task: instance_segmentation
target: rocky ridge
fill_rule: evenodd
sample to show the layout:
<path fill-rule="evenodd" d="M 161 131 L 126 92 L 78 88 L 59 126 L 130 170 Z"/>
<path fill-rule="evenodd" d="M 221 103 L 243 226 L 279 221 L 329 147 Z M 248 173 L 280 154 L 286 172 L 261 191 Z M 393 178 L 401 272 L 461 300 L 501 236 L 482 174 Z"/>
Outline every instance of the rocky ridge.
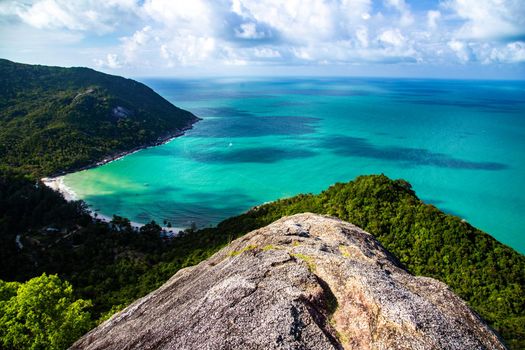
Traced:
<path fill-rule="evenodd" d="M 369 234 L 357 227 L 334 218 L 306 213 L 281 219 L 266 227 L 254 231 L 236 240 L 207 260 L 195 266 L 181 270 L 160 288 L 134 303 L 81 338 L 73 345 L 71 349 L 506 349 L 495 333 L 457 296 L 444 284 L 432 278 L 416 277 L 410 274 Z"/>

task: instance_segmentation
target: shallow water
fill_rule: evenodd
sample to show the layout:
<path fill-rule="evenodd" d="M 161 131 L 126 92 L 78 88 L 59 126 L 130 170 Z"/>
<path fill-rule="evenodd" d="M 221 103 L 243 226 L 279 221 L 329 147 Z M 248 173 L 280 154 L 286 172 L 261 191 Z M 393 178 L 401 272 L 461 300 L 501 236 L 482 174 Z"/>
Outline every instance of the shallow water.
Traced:
<path fill-rule="evenodd" d="M 175 226 L 185 227 L 194 222 L 201 227 L 215 224 L 227 217 L 241 213 L 254 205 L 303 192 L 319 192 L 335 182 L 345 182 L 363 174 L 383 173 L 393 178 L 403 178 L 411 182 L 419 197 L 447 212 L 461 217 L 521 252 L 525 252 L 524 224 L 525 192 L 525 82 L 461 81 L 369 79 L 279 79 L 142 80 L 148 85 L 176 105 L 189 110 L 204 119 L 185 135 L 161 146 L 141 151 L 106 165 L 66 176 L 65 182 L 92 207 L 107 215 L 117 213 L 138 222 L 168 220 Z"/>

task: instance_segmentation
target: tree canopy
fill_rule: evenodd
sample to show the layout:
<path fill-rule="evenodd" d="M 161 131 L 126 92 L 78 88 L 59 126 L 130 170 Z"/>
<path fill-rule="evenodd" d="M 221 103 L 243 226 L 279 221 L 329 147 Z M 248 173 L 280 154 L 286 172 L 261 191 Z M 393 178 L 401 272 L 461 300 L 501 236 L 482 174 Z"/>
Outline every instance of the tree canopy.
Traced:
<path fill-rule="evenodd" d="M 457 217 L 445 214 L 435 207 L 420 201 L 406 181 L 390 179 L 382 175 L 362 176 L 348 183 L 337 183 L 318 195 L 304 194 L 259 206 L 244 214 L 224 220 L 217 227 L 188 231 L 184 236 L 170 240 L 160 237 L 160 227 L 153 222 L 136 232 L 125 218 L 115 217 L 110 224 L 91 220 L 82 202 L 68 202 L 38 181 L 37 177 L 90 164 L 116 152 L 124 151 L 153 142 L 167 133 L 176 132 L 197 119 L 191 113 L 180 110 L 139 82 L 104 74 L 85 68 L 64 68 L 26 65 L 0 60 L 0 279 L 19 282 L 0 282 L 0 331 L 2 346 L 8 348 L 64 348 L 90 327 L 90 316 L 87 310 L 92 299 L 93 306 L 90 311 L 94 320 L 101 320 L 161 285 L 180 269 L 202 261 L 236 238 L 287 215 L 306 212 L 332 215 L 353 223 L 372 234 L 414 274 L 434 277 L 446 283 L 497 330 L 513 349 L 525 349 L 525 257 Z"/>
<path fill-rule="evenodd" d="M 101 73 L 87 68 L 67 68 L 20 64 L 0 59 L 0 164 L 37 176 L 49 175 L 57 172 L 74 169 L 94 163 L 109 155 L 154 143 L 163 138 L 177 133 L 198 119 L 192 114 L 176 107 L 143 84 L 133 80 Z"/>
<path fill-rule="evenodd" d="M 457 217 L 445 214 L 435 207 L 419 200 L 406 181 L 390 179 L 382 175 L 360 176 L 352 182 L 336 184 L 318 195 L 305 194 L 263 205 L 239 216 L 227 219 L 215 227 L 195 231 L 189 230 L 184 236 L 169 240 L 159 237 L 160 227 L 152 222 L 140 231 L 133 230 L 126 218 L 115 217 L 111 224 L 92 221 L 83 211 L 83 206 L 78 203 L 67 203 L 56 193 L 22 177 L 16 180 L 0 182 L 0 246 L 0 278 L 23 281 L 45 272 L 58 274 L 72 283 L 77 297 L 93 301 L 92 315 L 95 320 L 104 318 L 158 287 L 180 269 L 198 263 L 207 258 L 234 239 L 252 230 L 266 225 L 284 216 L 304 212 L 311 212 L 336 216 L 359 226 L 371 233 L 414 274 L 434 277 L 446 283 L 501 334 L 512 349 L 525 348 L 525 257 Z M 50 226 L 57 228 L 59 232 L 47 233 L 41 229 Z M 22 250 L 16 247 L 16 233 L 21 235 Z M 59 209 L 61 217 L 54 212 Z"/>
<path fill-rule="evenodd" d="M 92 302 L 74 298 L 72 286 L 68 282 L 60 280 L 56 275 L 49 275 L 43 274 L 24 283 L 0 281 L 0 339 L 2 347 L 16 349 L 63 349 L 69 346 L 92 326 L 91 318 L 88 310 Z"/>

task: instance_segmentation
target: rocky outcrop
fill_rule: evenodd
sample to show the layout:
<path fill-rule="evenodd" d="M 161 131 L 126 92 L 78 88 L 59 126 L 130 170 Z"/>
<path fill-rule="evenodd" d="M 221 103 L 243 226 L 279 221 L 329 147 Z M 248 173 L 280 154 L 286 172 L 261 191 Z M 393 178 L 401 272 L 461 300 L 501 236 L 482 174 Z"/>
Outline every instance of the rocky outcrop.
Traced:
<path fill-rule="evenodd" d="M 444 284 L 431 278 L 413 276 L 403 269 L 393 256 L 388 252 L 369 234 L 355 226 L 333 218 L 310 214 L 300 214 L 279 220 L 268 226 L 247 234 L 199 265 L 181 270 L 160 288 L 134 303 L 83 337 L 73 345 L 72 349 L 505 349 L 499 339 L 479 317 Z"/>

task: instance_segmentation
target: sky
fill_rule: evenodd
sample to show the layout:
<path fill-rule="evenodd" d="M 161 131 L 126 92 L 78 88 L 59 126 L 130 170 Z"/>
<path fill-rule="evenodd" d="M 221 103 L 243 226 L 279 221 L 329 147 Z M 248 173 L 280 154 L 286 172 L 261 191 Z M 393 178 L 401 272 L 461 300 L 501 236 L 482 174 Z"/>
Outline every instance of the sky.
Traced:
<path fill-rule="evenodd" d="M 85 66 L 113 74 L 135 77 L 144 76 L 184 77 L 199 76 L 257 76 L 280 75 L 311 76 L 370 76 L 495 79 L 525 79 L 525 0 L 227 0 L 0 0 L 0 57 L 24 63 L 66 66 Z"/>

